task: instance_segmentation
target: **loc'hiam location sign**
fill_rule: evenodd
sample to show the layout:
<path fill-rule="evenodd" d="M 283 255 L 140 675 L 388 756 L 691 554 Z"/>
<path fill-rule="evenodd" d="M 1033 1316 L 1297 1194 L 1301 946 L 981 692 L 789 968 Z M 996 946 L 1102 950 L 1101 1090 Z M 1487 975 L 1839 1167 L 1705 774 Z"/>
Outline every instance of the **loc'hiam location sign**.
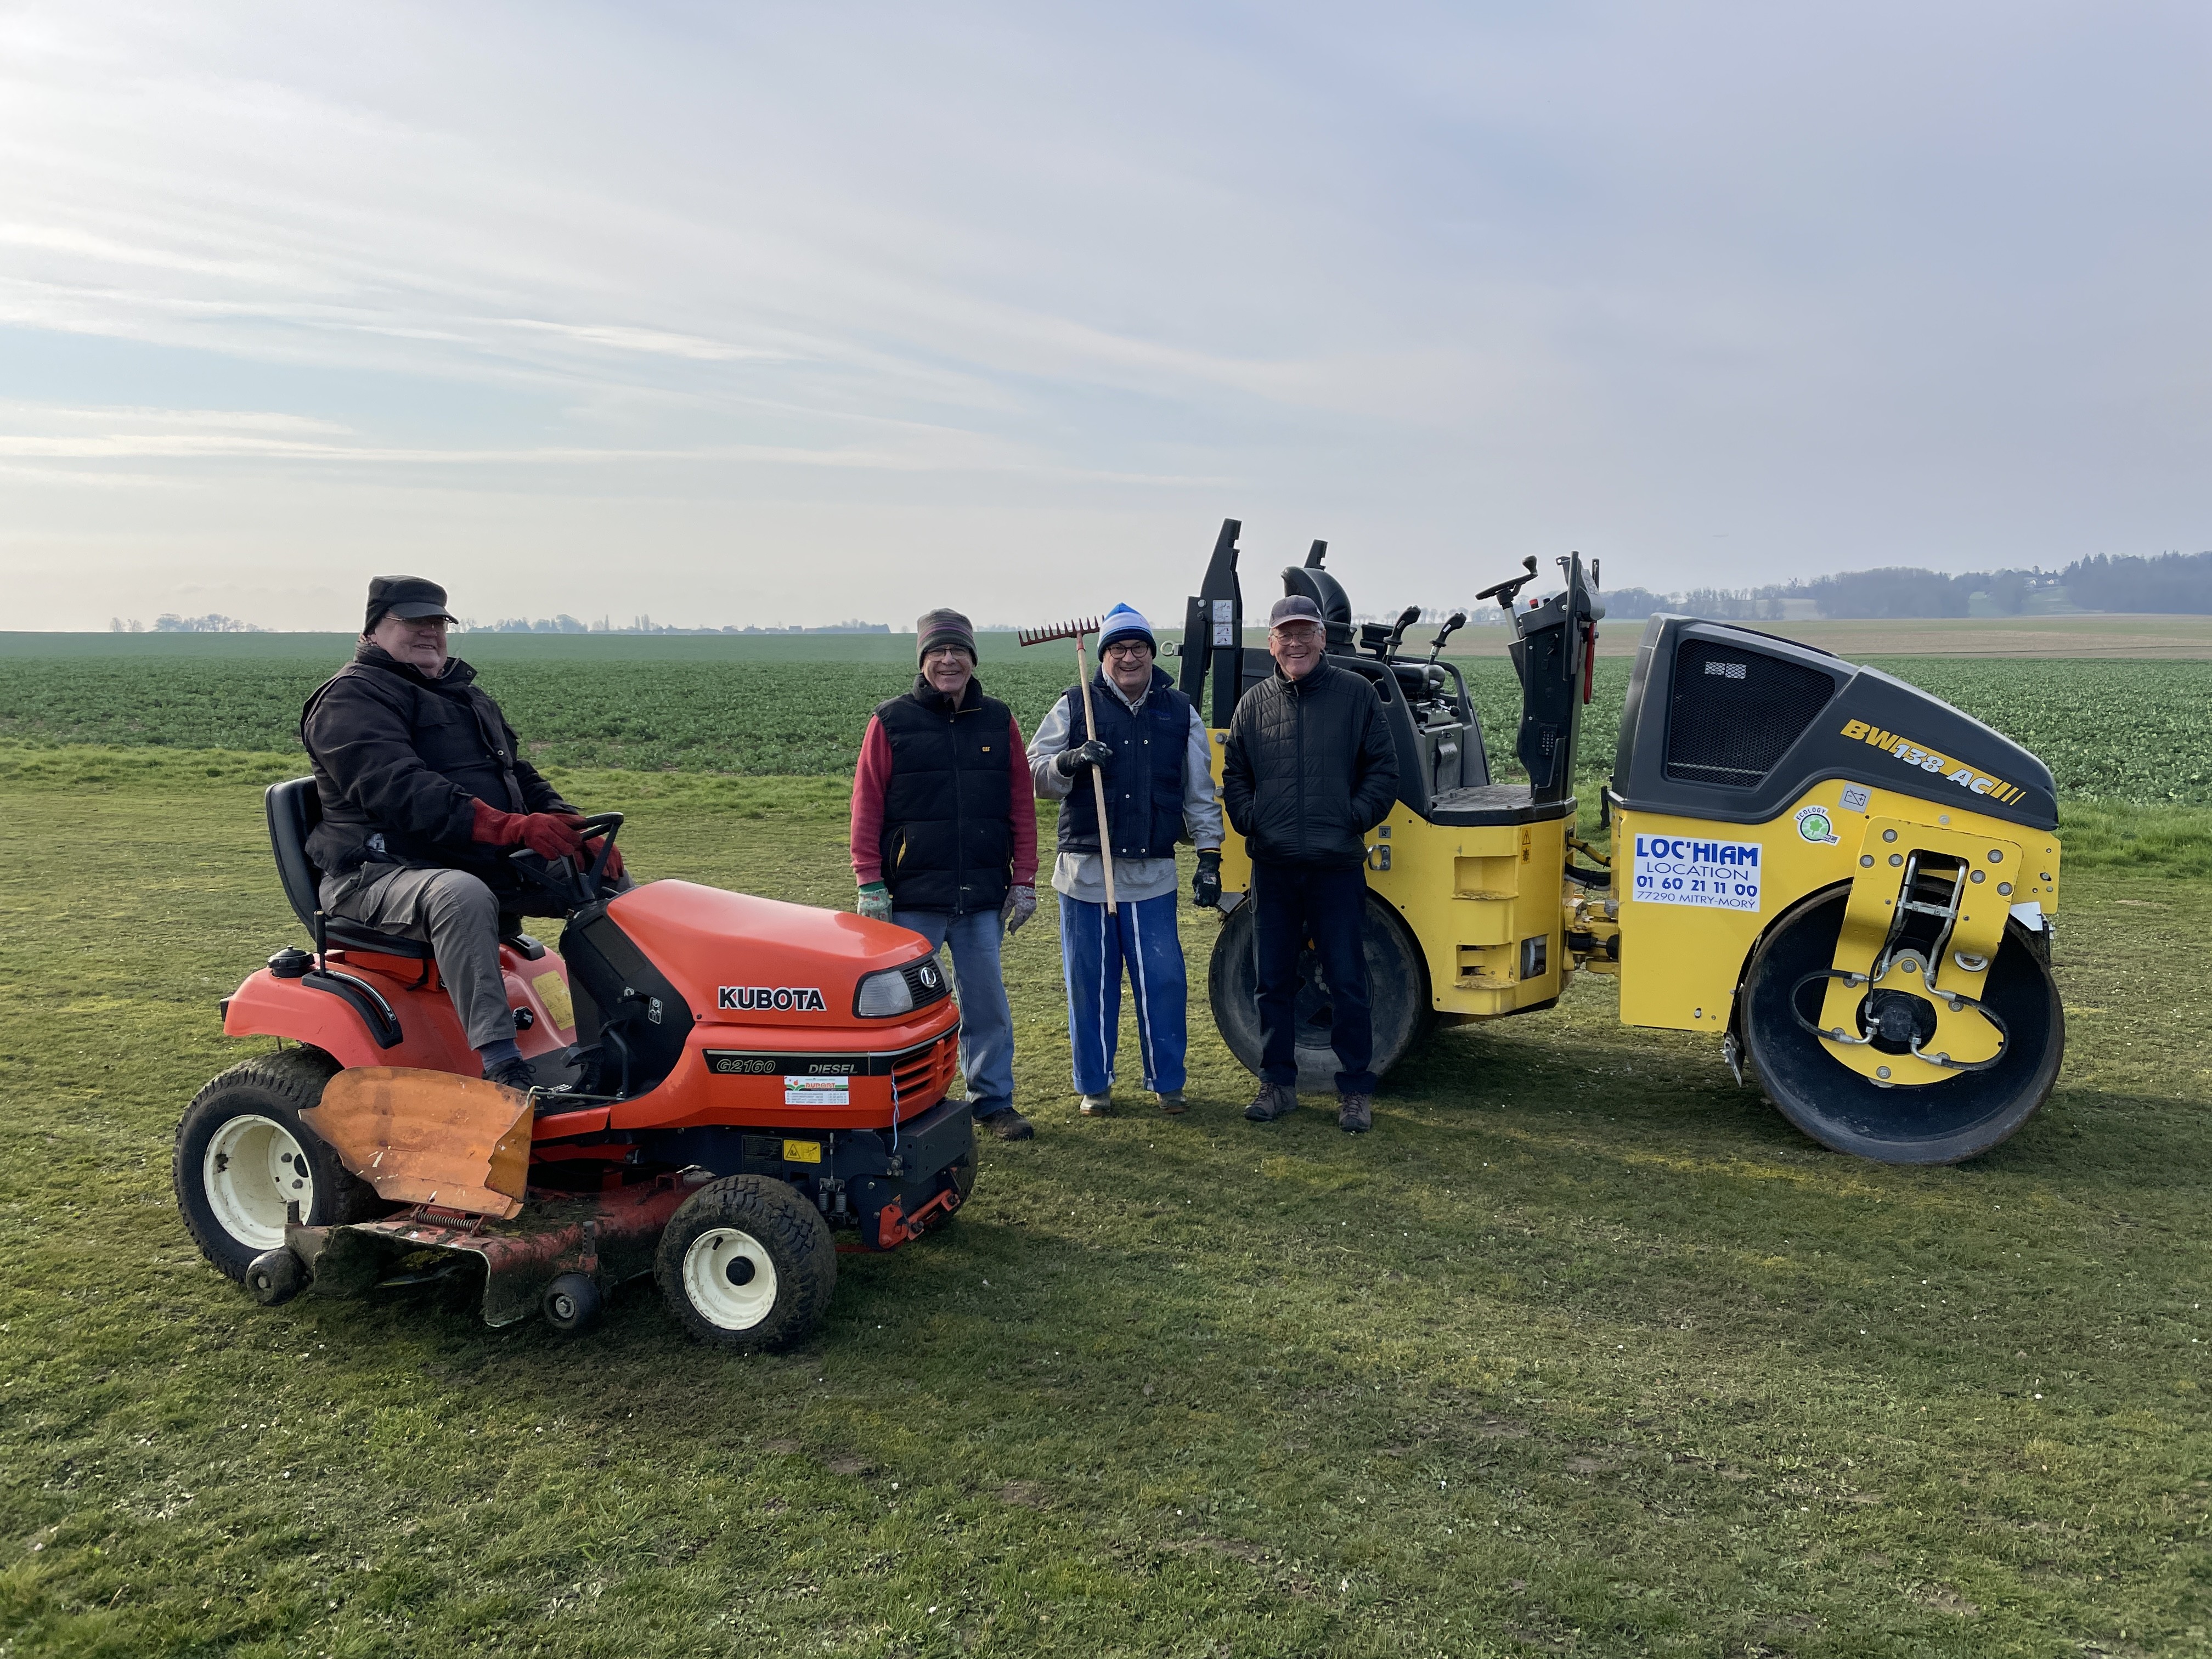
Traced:
<path fill-rule="evenodd" d="M 1639 834 L 1634 837 L 1631 890 L 1635 902 L 1759 912 L 1760 908 L 1760 844 Z"/>

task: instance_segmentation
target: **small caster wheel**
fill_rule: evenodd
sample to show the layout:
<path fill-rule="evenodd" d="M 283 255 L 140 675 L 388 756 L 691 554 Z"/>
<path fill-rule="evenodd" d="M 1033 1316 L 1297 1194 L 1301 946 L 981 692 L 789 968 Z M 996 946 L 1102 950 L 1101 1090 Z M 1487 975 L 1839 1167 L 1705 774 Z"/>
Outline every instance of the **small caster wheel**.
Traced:
<path fill-rule="evenodd" d="M 556 1332 L 572 1336 L 580 1334 L 596 1323 L 604 1304 L 600 1290 L 592 1279 L 580 1272 L 568 1272 L 556 1278 L 546 1289 L 541 1303 L 545 1318 Z"/>
<path fill-rule="evenodd" d="M 264 1306 L 277 1306 L 291 1300 L 307 1284 L 309 1276 L 300 1257 L 288 1247 L 280 1246 L 256 1255 L 247 1267 L 244 1280 L 258 1303 Z"/>

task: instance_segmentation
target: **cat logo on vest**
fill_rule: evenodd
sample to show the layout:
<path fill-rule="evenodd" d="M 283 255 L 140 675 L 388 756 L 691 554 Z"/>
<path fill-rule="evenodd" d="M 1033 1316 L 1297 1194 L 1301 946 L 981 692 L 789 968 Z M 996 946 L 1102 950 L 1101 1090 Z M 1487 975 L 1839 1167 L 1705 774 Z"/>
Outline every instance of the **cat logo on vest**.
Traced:
<path fill-rule="evenodd" d="M 818 988 L 779 988 L 723 986 L 717 989 L 717 1011 L 774 1012 L 826 1012 L 826 1003 Z"/>

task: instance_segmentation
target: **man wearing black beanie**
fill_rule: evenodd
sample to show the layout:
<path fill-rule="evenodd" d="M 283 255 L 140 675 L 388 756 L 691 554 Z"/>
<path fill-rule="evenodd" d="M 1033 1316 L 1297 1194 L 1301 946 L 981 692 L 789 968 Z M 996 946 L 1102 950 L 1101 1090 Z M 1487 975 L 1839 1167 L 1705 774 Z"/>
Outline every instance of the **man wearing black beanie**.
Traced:
<path fill-rule="evenodd" d="M 934 947 L 947 946 L 961 1012 L 960 1058 L 976 1121 L 1002 1139 L 1030 1139 L 1033 1127 L 1013 1106 L 1012 1021 L 1000 965 L 1003 934 L 1018 930 L 1036 911 L 1036 825 L 1021 730 L 1006 704 L 986 696 L 974 673 L 978 654 L 974 628 L 957 610 L 936 609 L 923 614 L 916 626 L 919 672 L 911 691 L 878 705 L 868 726 L 856 769 L 851 808 L 851 848 L 860 914 L 919 932 Z"/>

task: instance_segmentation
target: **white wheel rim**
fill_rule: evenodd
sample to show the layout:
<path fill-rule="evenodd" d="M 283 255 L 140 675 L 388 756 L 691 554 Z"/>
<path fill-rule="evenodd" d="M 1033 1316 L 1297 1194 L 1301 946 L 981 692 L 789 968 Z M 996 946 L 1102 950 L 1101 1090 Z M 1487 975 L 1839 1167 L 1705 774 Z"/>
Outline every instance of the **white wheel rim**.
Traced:
<path fill-rule="evenodd" d="M 315 1194 L 312 1169 L 302 1146 L 283 1126 L 264 1115 L 247 1114 L 228 1120 L 210 1139 L 204 1159 L 203 1186 L 216 1223 L 235 1240 L 258 1253 L 283 1244 L 288 1203 L 297 1202 L 303 1222 L 313 1214 Z"/>
<path fill-rule="evenodd" d="M 738 1331 L 751 1328 L 767 1318 L 775 1302 L 778 1285 L 776 1270 L 765 1248 L 750 1235 L 734 1228 L 721 1227 L 704 1231 L 690 1243 L 684 1256 L 683 1277 L 686 1297 L 701 1316 L 721 1329 Z M 750 1264 L 750 1277 L 744 1265 L 736 1269 L 743 1283 L 732 1282 L 732 1264 Z"/>

